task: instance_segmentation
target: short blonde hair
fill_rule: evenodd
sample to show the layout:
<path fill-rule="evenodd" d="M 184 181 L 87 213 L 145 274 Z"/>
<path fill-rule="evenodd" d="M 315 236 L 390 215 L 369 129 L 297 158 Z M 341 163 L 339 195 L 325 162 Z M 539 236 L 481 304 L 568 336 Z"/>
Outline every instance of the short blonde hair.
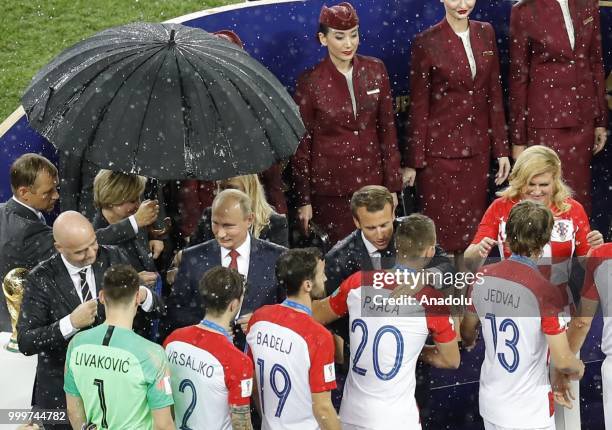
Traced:
<path fill-rule="evenodd" d="M 435 225 L 432 219 L 424 215 L 418 213 L 414 213 L 401 219 L 396 230 L 395 243 L 397 255 L 403 258 L 411 259 L 420 257 L 428 247 L 435 246 L 436 242 L 436 232 Z"/>
<path fill-rule="evenodd" d="M 521 199 L 524 190 L 532 179 L 536 176 L 550 172 L 553 176 L 553 193 L 551 197 L 551 204 L 561 213 L 568 211 L 570 207 L 566 200 L 571 197 L 572 191 L 564 182 L 562 178 L 562 168 L 560 159 L 555 151 L 547 147 L 540 145 L 534 145 L 524 150 L 517 159 L 509 176 L 509 187 L 497 193 L 499 196 L 512 200 L 517 201 Z"/>
<path fill-rule="evenodd" d="M 248 195 L 243 192 L 239 190 L 233 189 L 227 189 L 218 193 L 215 197 L 212 203 L 212 212 L 214 213 L 215 209 L 227 200 L 229 199 L 235 201 L 239 205 L 244 218 L 245 220 L 252 212 L 252 202 Z"/>
<path fill-rule="evenodd" d="M 96 176 L 94 180 L 93 192 L 94 196 L 94 204 L 101 209 L 110 207 L 139 199 L 145 190 L 146 178 L 142 176 L 113 171 L 105 169 L 101 169 Z"/>

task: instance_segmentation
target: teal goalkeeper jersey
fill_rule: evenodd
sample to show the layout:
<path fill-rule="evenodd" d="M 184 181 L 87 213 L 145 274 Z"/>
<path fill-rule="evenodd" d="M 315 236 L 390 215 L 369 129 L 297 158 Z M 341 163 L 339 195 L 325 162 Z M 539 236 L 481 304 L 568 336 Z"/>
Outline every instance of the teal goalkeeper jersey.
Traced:
<path fill-rule="evenodd" d="M 151 410 L 163 408 L 173 404 L 168 364 L 166 356 L 162 347 L 147 340 L 128 329 L 103 324 L 77 334 L 70 343 L 67 352 L 64 385 L 65 392 L 73 396 L 82 398 L 88 422 L 97 424 L 98 429 L 153 429 L 153 424 Z"/>

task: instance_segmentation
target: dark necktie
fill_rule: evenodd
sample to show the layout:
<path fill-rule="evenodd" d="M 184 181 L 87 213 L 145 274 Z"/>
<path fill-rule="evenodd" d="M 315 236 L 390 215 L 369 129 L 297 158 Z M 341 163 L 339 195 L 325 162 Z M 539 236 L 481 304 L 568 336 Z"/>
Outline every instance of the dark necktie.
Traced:
<path fill-rule="evenodd" d="M 237 259 L 240 255 L 236 250 L 232 249 L 231 251 L 230 249 L 229 255 L 231 259 L 230 263 L 228 267 L 228 268 L 238 270 L 238 261 Z"/>
<path fill-rule="evenodd" d="M 80 277 L 80 285 L 82 296 L 82 302 L 85 302 L 91 299 L 91 295 L 88 282 L 87 281 L 86 277 L 87 269 L 83 269 L 78 272 Z"/>

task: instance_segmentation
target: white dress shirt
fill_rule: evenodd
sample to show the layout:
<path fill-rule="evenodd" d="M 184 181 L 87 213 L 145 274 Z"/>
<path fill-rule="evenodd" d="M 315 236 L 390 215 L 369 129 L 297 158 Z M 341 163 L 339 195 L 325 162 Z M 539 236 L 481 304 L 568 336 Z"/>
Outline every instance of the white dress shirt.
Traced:
<path fill-rule="evenodd" d="M 575 37 L 573 24 L 569 8 L 568 0 L 557 0 L 561 7 L 565 24 L 566 29 L 571 47 L 573 50 L 575 43 Z"/>
<path fill-rule="evenodd" d="M 12 199 L 19 204 L 33 212 L 44 224 L 46 224 L 46 220 L 41 212 L 31 207 L 20 201 L 16 198 L 13 195 Z"/>
<path fill-rule="evenodd" d="M 248 276 L 249 264 L 250 260 L 251 240 L 250 234 L 248 234 L 246 240 L 235 250 L 240 254 L 237 258 L 238 272 L 243 275 L 246 281 Z M 221 263 L 223 267 L 229 267 L 231 260 L 231 258 L 229 254 L 231 250 L 227 248 L 221 247 Z"/>
<path fill-rule="evenodd" d="M 471 45 L 469 28 L 465 31 L 460 33 L 456 32 L 457 36 L 459 36 L 463 44 L 465 50 L 469 65 L 471 73 L 472 79 L 474 79 L 476 75 L 476 64 L 475 59 Z"/>
<path fill-rule="evenodd" d="M 356 119 L 356 100 L 353 85 L 353 76 L 352 78 L 353 67 L 352 67 L 346 72 L 341 72 L 345 77 L 347 82 L 348 88 L 350 94 L 352 105 L 354 116 Z"/>
<path fill-rule="evenodd" d="M 97 293 L 95 277 L 91 265 L 83 267 L 76 267 L 66 260 L 64 256 L 60 254 L 60 256 L 69 274 L 77 293 L 77 294 L 82 303 L 83 299 L 81 288 L 81 278 L 79 272 L 84 269 L 86 269 L 86 279 L 89 289 L 91 297 L 97 300 Z M 60 320 L 59 327 L 62 334 L 67 340 L 69 338 L 79 331 L 79 330 L 72 325 L 70 318 L 70 313 Z M 139 288 L 145 288 L 146 292 L 146 298 L 140 306 L 145 312 L 149 312 L 152 310 L 153 302 L 153 297 L 151 291 L 147 288 L 142 286 Z"/>
<path fill-rule="evenodd" d="M 365 236 L 362 230 L 361 234 L 363 242 L 370 257 L 371 262 L 374 269 L 382 269 L 382 256 L 380 252 Z"/>

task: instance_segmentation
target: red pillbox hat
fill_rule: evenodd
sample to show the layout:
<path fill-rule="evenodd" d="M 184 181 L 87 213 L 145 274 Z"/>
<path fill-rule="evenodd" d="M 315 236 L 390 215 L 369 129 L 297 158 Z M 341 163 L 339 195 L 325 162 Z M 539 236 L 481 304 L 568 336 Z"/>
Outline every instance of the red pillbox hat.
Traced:
<path fill-rule="evenodd" d="M 323 6 L 320 13 L 319 23 L 331 28 L 339 30 L 348 30 L 358 25 L 359 21 L 356 11 L 350 3 L 346 2 L 343 2 L 331 7 Z"/>
<path fill-rule="evenodd" d="M 244 47 L 243 43 L 239 37 L 236 33 L 230 30 L 221 30 L 213 33 L 215 36 L 233 43 L 237 45 L 241 48 L 244 49 Z"/>

